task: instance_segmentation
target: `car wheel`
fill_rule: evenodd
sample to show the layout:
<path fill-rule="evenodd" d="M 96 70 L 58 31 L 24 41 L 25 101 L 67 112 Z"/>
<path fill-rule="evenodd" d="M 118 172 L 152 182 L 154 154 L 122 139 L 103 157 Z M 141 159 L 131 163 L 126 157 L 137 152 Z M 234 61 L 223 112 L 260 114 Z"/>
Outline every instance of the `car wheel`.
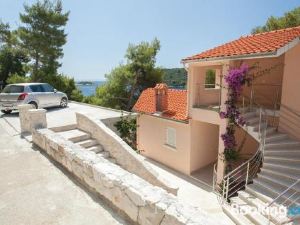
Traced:
<path fill-rule="evenodd" d="M 67 98 L 62 98 L 60 103 L 60 107 L 65 108 L 67 107 L 68 103 L 68 102 Z"/>
<path fill-rule="evenodd" d="M 33 105 L 34 109 L 38 109 L 38 107 L 37 103 L 33 102 L 28 103 L 31 105 Z"/>
<path fill-rule="evenodd" d="M 2 113 L 7 114 L 9 114 L 13 111 L 11 110 L 1 110 Z"/>

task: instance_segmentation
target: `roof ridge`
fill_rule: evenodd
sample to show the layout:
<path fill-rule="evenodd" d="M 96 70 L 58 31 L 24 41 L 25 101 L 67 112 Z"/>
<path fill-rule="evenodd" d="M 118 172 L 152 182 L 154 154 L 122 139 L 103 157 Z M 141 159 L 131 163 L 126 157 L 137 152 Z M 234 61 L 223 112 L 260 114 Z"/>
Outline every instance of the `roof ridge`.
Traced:
<path fill-rule="evenodd" d="M 300 24 L 299 26 L 284 28 L 276 30 L 268 31 L 263 32 L 255 34 L 251 34 L 244 36 L 247 37 L 255 36 L 264 35 L 270 33 L 274 33 L 283 32 L 289 30 L 300 29 Z"/>

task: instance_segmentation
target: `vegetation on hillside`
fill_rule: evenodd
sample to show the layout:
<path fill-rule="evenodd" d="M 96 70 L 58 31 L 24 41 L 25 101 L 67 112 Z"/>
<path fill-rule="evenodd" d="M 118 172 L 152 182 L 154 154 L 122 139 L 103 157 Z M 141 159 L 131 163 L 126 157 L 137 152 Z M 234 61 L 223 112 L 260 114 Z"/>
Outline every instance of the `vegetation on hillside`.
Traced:
<path fill-rule="evenodd" d="M 187 78 L 187 73 L 185 69 L 183 68 L 173 68 L 169 69 L 162 69 L 163 73 L 163 77 L 162 78 L 164 83 L 166 83 L 169 87 L 180 88 L 186 88 Z"/>
<path fill-rule="evenodd" d="M 156 83 L 161 82 L 163 71 L 155 65 L 156 61 L 156 56 L 160 48 L 160 43 L 156 38 L 151 42 L 143 42 L 136 45 L 130 44 L 125 55 L 126 63 L 120 65 L 113 69 L 110 73 L 106 75 L 107 82 L 103 85 L 97 88 L 95 96 L 85 98 L 85 102 L 118 109 L 131 110 L 131 109 L 137 100 L 141 92 L 146 88 L 155 86 Z"/>
<path fill-rule="evenodd" d="M 69 12 L 63 12 L 62 4 L 61 0 L 54 1 L 44 0 L 31 5 L 24 5 L 24 12 L 20 14 L 20 26 L 15 30 L 11 30 L 9 25 L 0 21 L 0 79 L 4 84 L 8 83 L 31 82 L 45 82 L 49 83 L 57 89 L 65 92 L 70 99 L 81 101 L 83 97 L 80 91 L 76 88 L 74 79 L 62 74 L 58 74 L 58 68 L 62 65 L 59 61 L 63 55 L 63 47 L 66 42 L 66 38 L 65 27 L 69 16 Z"/>
<path fill-rule="evenodd" d="M 269 17 L 265 25 L 256 27 L 252 31 L 253 34 L 264 32 L 281 29 L 298 26 L 300 25 L 300 7 L 298 7 L 294 9 L 285 13 L 284 16 L 280 17 L 275 17 L 273 16 Z"/>

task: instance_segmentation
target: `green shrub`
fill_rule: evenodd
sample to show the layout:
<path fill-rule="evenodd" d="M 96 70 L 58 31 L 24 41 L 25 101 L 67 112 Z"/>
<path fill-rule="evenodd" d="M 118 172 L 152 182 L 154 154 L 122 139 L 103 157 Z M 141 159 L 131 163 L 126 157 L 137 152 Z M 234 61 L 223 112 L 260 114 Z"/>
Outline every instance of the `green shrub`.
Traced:
<path fill-rule="evenodd" d="M 10 76 L 9 77 L 6 82 L 9 84 L 20 83 L 26 83 L 31 81 L 30 77 L 21 76 L 17 74 L 14 74 Z"/>

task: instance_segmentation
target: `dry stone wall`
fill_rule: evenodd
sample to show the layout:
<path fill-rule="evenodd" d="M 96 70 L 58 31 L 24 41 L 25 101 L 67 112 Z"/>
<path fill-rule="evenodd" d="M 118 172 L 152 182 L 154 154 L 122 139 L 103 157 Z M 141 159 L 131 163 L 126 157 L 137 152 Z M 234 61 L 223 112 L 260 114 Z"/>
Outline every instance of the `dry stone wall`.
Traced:
<path fill-rule="evenodd" d="M 143 157 L 139 155 L 125 142 L 114 132 L 110 129 L 102 122 L 99 119 L 98 121 L 88 117 L 80 113 L 76 113 L 77 123 L 78 128 L 91 134 L 93 138 L 97 140 L 101 144 L 105 150 L 109 152 L 112 157 L 116 159 L 117 164 L 126 170 L 137 175 L 137 176 L 141 177 L 150 183 L 156 186 L 162 187 L 170 193 L 177 194 L 178 187 L 167 181 L 159 176 L 144 159 Z"/>
<path fill-rule="evenodd" d="M 45 128 L 43 129 L 33 130 L 33 142 L 48 154 L 56 161 L 65 167 L 69 172 L 73 174 L 83 183 L 104 197 L 116 207 L 125 213 L 133 223 L 144 225 L 181 225 L 185 224 L 190 225 L 213 225 L 217 224 L 222 225 L 222 222 L 217 219 L 210 216 L 197 208 L 181 203 L 174 195 L 159 187 L 153 185 L 138 176 L 127 171 L 115 164 L 92 152 L 87 151 L 81 147 L 65 139 L 51 130 Z"/>

